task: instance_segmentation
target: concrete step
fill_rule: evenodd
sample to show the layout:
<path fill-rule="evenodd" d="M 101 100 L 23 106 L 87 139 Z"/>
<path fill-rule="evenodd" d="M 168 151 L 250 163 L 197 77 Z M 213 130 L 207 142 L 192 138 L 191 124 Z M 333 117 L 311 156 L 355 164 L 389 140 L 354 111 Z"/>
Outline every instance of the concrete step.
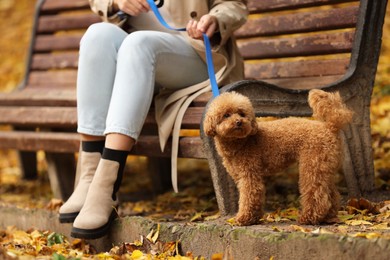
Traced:
<path fill-rule="evenodd" d="M 116 220 L 109 234 L 104 238 L 87 241 L 100 252 L 108 251 L 113 245 L 118 245 L 124 242 L 133 242 L 140 239 L 141 235 L 146 236 L 151 230 L 155 230 L 160 223 L 159 240 L 164 242 L 175 241 L 180 241 L 182 252 L 191 252 L 195 256 L 200 255 L 210 259 L 213 254 L 222 253 L 234 260 L 267 259 L 297 259 L 301 260 L 310 259 L 319 260 L 324 259 L 340 260 L 357 259 L 362 260 L 367 259 L 384 260 L 390 259 L 390 240 L 383 238 L 370 239 L 337 234 L 292 231 L 286 232 L 291 223 L 287 224 L 257 225 L 246 227 L 231 226 L 226 222 L 227 217 L 199 223 L 177 222 L 163 222 L 159 223 L 143 217 L 124 217 Z M 71 240 L 70 236 L 71 224 L 60 224 L 58 220 L 58 213 L 42 209 L 22 209 L 7 205 L 0 205 L 0 229 L 9 226 L 14 226 L 22 230 L 33 228 L 40 230 L 48 230 L 63 234 Z M 317 228 L 310 226 L 305 226 L 305 228 Z"/>

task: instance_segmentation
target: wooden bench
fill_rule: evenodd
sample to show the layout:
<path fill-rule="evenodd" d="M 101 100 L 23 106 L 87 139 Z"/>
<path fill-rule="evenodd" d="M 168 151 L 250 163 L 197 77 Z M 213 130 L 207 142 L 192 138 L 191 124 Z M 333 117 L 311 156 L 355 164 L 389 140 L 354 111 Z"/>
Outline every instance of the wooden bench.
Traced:
<path fill-rule="evenodd" d="M 233 89 L 248 95 L 255 103 L 258 114 L 280 116 L 296 115 L 305 116 L 310 114 L 306 102 L 307 90 L 313 88 L 338 89 L 356 111 L 355 122 L 345 134 L 351 156 L 346 158 L 347 182 L 351 194 L 369 192 L 373 187 L 373 170 L 369 131 L 369 102 L 379 54 L 383 20 L 387 0 L 370 1 L 336 0 L 249 0 L 248 5 L 251 13 L 249 21 L 236 34 L 241 52 L 246 61 L 245 73 L 248 80 L 224 87 L 228 91 Z M 33 29 L 29 60 L 27 64 L 25 79 L 15 92 L 0 94 L 0 124 L 9 125 L 10 131 L 0 131 L 0 149 L 15 149 L 20 151 L 21 164 L 26 177 L 36 177 L 36 151 L 45 150 L 49 177 L 55 196 L 65 199 L 72 193 L 75 168 L 75 154 L 79 149 L 79 136 L 76 132 L 76 98 L 75 91 L 79 41 L 85 30 L 91 23 L 100 22 L 100 18 L 91 12 L 87 0 L 41 0 L 37 5 L 35 24 Z M 223 214 L 232 213 L 236 208 L 236 197 L 233 186 L 219 162 L 210 139 L 198 136 L 182 136 L 179 145 L 179 157 L 209 159 L 218 205 Z M 165 184 L 170 184 L 170 149 L 160 152 L 153 113 L 151 109 L 141 136 L 132 154 L 149 156 L 149 170 Z M 211 92 L 196 99 L 187 110 L 183 120 L 182 129 L 199 130 L 204 110 L 211 97 Z"/>

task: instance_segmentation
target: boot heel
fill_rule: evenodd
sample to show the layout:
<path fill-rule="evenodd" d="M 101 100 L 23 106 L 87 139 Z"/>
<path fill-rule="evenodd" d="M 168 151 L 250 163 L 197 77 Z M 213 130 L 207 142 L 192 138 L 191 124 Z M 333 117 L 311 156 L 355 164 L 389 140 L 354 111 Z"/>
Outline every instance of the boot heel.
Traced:
<path fill-rule="evenodd" d="M 71 237 L 75 238 L 88 239 L 97 239 L 107 235 L 113 221 L 118 217 L 116 209 L 114 209 L 111 214 L 107 223 L 104 225 L 98 228 L 92 229 L 84 229 L 73 227 L 71 231 Z"/>

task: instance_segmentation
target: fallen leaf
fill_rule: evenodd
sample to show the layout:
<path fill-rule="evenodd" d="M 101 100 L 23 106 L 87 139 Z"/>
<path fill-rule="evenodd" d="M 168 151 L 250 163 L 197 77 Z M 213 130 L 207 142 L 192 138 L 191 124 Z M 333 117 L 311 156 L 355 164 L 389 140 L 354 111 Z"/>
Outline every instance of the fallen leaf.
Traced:
<path fill-rule="evenodd" d="M 344 222 L 348 225 L 354 226 L 367 225 L 373 225 L 373 223 L 363 220 L 349 220 Z"/>
<path fill-rule="evenodd" d="M 305 228 L 301 226 L 295 225 L 290 225 L 289 228 L 293 231 L 298 231 L 306 233 L 311 232 L 311 229 L 309 228 Z"/>

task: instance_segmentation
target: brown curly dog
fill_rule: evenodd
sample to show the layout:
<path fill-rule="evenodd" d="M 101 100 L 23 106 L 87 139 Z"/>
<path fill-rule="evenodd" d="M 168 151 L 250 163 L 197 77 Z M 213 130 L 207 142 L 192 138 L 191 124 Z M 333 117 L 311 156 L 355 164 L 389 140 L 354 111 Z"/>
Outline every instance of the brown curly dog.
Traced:
<path fill-rule="evenodd" d="M 223 165 L 236 183 L 239 193 L 239 209 L 235 219 L 236 223 L 240 225 L 249 225 L 257 223 L 263 214 L 263 205 L 265 201 L 265 189 L 264 177 L 279 172 L 295 162 L 299 163 L 299 178 L 300 202 L 302 207 L 298 221 L 302 224 L 316 224 L 334 222 L 337 218 L 340 196 L 334 181 L 334 177 L 340 167 L 342 159 L 342 149 L 338 131 L 352 120 L 352 113 L 342 101 L 339 93 L 330 93 L 319 90 L 310 90 L 309 95 L 309 104 L 313 111 L 314 120 L 293 117 L 265 122 L 257 122 L 252 104 L 247 97 L 235 92 L 226 92 L 215 98 L 211 103 L 205 115 L 204 128 L 206 135 L 214 137 L 216 148 L 223 161 Z"/>

